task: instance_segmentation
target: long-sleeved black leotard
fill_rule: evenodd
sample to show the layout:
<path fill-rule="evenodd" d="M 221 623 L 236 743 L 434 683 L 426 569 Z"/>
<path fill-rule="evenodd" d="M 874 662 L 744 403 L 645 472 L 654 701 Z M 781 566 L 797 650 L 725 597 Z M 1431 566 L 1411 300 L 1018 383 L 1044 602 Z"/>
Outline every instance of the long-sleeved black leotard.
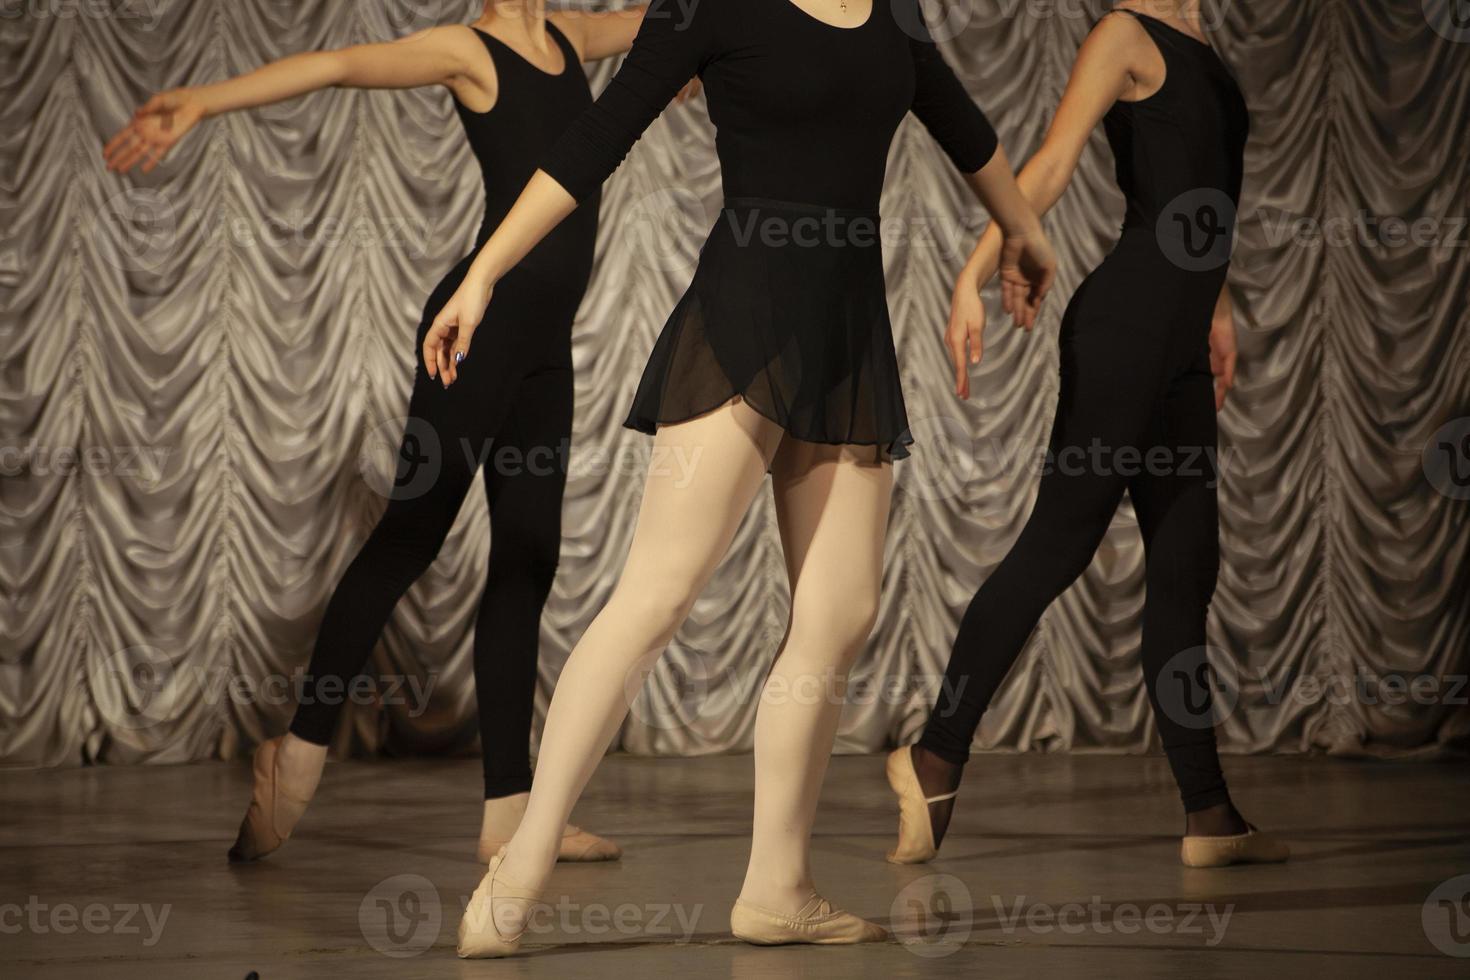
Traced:
<path fill-rule="evenodd" d="M 695 74 L 703 80 L 720 160 L 726 205 L 704 246 L 694 280 L 663 329 L 638 389 L 627 425 L 650 433 L 659 425 L 683 421 L 739 397 L 802 441 L 873 446 L 881 459 L 904 454 L 909 437 L 886 300 L 877 212 L 890 144 L 906 112 L 914 111 L 962 172 L 979 171 L 998 146 L 994 131 L 942 58 L 924 26 L 917 3 L 873 0 L 871 16 L 858 27 L 842 28 L 821 21 L 787 0 L 702 0 L 692 6 L 661 0 L 652 5 L 627 60 L 596 104 L 577 120 L 543 161 L 542 169 L 580 200 L 600 186 L 681 86 Z"/>

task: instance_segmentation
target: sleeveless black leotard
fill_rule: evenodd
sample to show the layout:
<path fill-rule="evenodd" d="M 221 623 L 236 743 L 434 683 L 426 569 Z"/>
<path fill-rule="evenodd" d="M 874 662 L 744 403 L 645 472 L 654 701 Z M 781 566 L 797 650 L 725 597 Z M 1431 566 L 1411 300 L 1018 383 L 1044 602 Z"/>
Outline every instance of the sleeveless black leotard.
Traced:
<path fill-rule="evenodd" d="M 338 721 L 344 685 L 362 670 L 395 604 L 434 560 L 482 463 L 492 525 L 491 556 L 474 638 L 474 660 L 487 798 L 509 795 L 530 789 L 529 744 L 536 681 L 540 615 L 558 565 L 560 517 L 573 408 L 571 327 L 591 274 L 599 203 L 594 193 L 497 285 L 472 355 L 460 366 L 461 382 L 447 389 L 427 376 L 418 353 L 433 318 L 458 288 L 474 256 L 466 256 L 440 281 L 425 305 L 412 357 L 417 366 L 395 481 L 385 513 L 341 580 L 326 609 L 292 731 L 310 742 L 327 744 Z M 490 111 L 479 114 L 456 102 L 457 112 L 482 172 L 486 210 L 476 246 L 499 224 L 543 157 L 570 122 L 593 102 L 576 50 L 552 23 L 547 26 L 566 63 L 559 75 L 540 70 L 495 37 L 476 30 L 494 62 L 500 91 Z M 405 705 L 394 710 L 423 711 L 428 705 Z"/>
<path fill-rule="evenodd" d="M 1157 93 L 1140 101 L 1115 103 L 1103 121 L 1128 209 L 1118 245 L 1079 287 L 1064 315 L 1060 336 L 1060 391 L 1048 456 L 1035 507 L 1018 540 L 969 605 L 953 648 L 944 687 L 919 744 L 952 763 L 963 764 L 983 713 L 1048 605 L 1088 567 L 1126 488 L 1146 546 L 1146 599 L 1143 613 L 1141 658 L 1150 701 L 1186 810 L 1198 810 L 1228 801 L 1211 722 L 1211 690 L 1204 680 L 1206 618 L 1218 570 L 1216 426 L 1208 342 L 1212 313 L 1226 276 L 1241 185 L 1249 119 L 1239 86 L 1211 46 L 1147 15 L 1133 15 L 1162 52 L 1167 76 Z"/>
<path fill-rule="evenodd" d="M 660 0 L 652 4 L 625 64 L 595 105 L 571 127 L 541 167 L 579 200 L 595 192 L 680 87 L 697 73 L 702 78 L 716 137 L 726 205 L 704 246 L 693 282 L 667 322 L 650 357 L 627 424 L 642 431 L 689 419 L 739 397 L 800 440 L 872 447 L 880 459 L 903 455 L 910 439 L 886 303 L 878 208 L 891 140 L 907 112 L 915 112 L 963 172 L 976 172 L 989 161 L 997 145 L 994 131 L 940 56 L 913 0 L 874 0 L 868 21 L 854 28 L 833 27 L 785 0 L 703 0 L 693 5 Z"/>

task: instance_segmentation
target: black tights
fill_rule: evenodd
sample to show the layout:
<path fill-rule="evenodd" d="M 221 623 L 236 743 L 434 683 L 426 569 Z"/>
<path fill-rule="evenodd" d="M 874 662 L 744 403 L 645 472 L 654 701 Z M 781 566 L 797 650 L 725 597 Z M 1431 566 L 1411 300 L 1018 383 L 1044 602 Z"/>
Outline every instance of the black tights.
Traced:
<path fill-rule="evenodd" d="M 446 390 L 418 365 L 393 493 L 382 518 L 342 578 L 328 604 L 308 670 L 304 697 L 290 730 L 305 741 L 327 745 L 339 718 L 343 691 L 364 668 L 395 605 L 434 560 L 482 463 L 491 523 L 491 548 L 486 585 L 476 621 L 473 652 L 487 799 L 530 790 L 529 741 L 536 684 L 540 617 L 558 565 L 560 522 L 573 404 L 570 340 L 571 310 L 564 287 L 549 295 L 545 286 L 523 273 L 500 282 L 495 292 L 483 327 L 455 385 Z M 436 290 L 427 307 L 436 313 L 451 293 L 468 262 L 464 262 Z M 517 338 L 503 344 L 496 336 Z M 428 322 L 419 331 L 420 346 Z"/>
<path fill-rule="evenodd" d="M 1219 555 L 1215 452 L 1217 434 L 1207 340 L 1208 308 L 1201 303 L 1183 323 L 1107 314 L 1108 308 L 1131 309 L 1107 288 L 1113 271 L 1131 263 L 1126 250 L 1109 260 L 1114 269 L 1082 287 L 1064 319 L 1060 340 L 1061 390 L 1050 446 L 1049 469 L 1043 474 L 1035 507 L 1015 545 L 976 595 L 964 615 L 947 670 L 945 684 L 915 754 L 916 766 L 949 770 L 949 787 L 942 778 L 922 780 L 928 793 L 956 786 L 980 719 L 1046 608 L 1088 567 L 1126 488 L 1135 508 L 1147 555 L 1141 655 L 1144 678 L 1163 744 L 1187 813 L 1230 804 L 1217 755 L 1209 679 L 1205 673 L 1206 615 L 1216 582 Z"/>

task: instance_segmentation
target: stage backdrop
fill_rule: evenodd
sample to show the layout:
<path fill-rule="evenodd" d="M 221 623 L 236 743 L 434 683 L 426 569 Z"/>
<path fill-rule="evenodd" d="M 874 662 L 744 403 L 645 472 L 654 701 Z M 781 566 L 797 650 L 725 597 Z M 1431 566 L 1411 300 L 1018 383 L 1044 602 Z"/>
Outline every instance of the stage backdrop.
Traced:
<path fill-rule="evenodd" d="M 445 92 L 328 92 L 206 123 L 151 177 L 105 174 L 100 146 L 152 91 L 237 74 L 289 53 L 384 39 L 433 23 L 472 20 L 479 0 L 161 0 L 110 5 L 29 0 L 0 7 L 0 315 L 0 532 L 0 758 L 13 766 L 231 758 L 287 724 L 290 675 L 305 664 L 328 593 L 380 513 L 414 367 L 413 329 L 430 286 L 469 246 L 482 209 L 478 175 Z M 1253 119 L 1233 287 L 1239 311 L 1241 380 L 1221 418 L 1223 567 L 1209 634 L 1228 673 L 1224 741 L 1231 752 L 1435 753 L 1465 742 L 1470 536 L 1464 470 L 1470 466 L 1470 274 L 1465 223 L 1470 176 L 1470 27 L 1440 0 L 1254 0 L 1210 7 L 1217 42 L 1244 87 Z M 1100 131 L 1048 225 L 1063 262 L 1053 301 L 1030 337 L 993 320 L 971 403 L 954 400 L 941 335 L 953 275 L 985 217 L 920 124 L 908 119 L 894 143 L 885 198 L 888 282 L 917 454 L 898 468 L 880 622 L 859 667 L 838 748 L 871 751 L 916 736 L 965 603 L 1006 552 L 1028 513 L 1057 388 L 1055 334 L 1065 299 L 1111 244 L 1122 213 Z M 695 251 L 721 200 L 711 129 L 702 98 L 659 119 L 605 190 L 598 270 L 576 326 L 577 416 L 560 572 L 543 624 L 539 715 L 568 651 L 610 593 L 628 546 L 650 441 L 620 427 L 653 338 L 692 273 Z M 1136 660 L 1144 558 L 1133 515 L 1125 504 L 1087 574 L 1047 614 L 980 733 L 985 748 L 1145 751 L 1157 743 Z M 693 754 L 750 748 L 757 686 L 783 632 L 788 601 L 770 500 L 761 500 L 616 741 L 631 753 Z M 440 560 L 395 612 L 373 659 L 387 683 L 355 697 L 338 742 L 356 751 L 474 751 L 471 636 L 490 543 L 484 497 L 472 492 Z M 1096 4 L 971 0 L 933 12 L 945 52 L 1018 161 L 1037 148 Z M 1374 682 L 1417 677 L 1414 694 Z M 598 90 L 616 65 L 591 69 Z"/>

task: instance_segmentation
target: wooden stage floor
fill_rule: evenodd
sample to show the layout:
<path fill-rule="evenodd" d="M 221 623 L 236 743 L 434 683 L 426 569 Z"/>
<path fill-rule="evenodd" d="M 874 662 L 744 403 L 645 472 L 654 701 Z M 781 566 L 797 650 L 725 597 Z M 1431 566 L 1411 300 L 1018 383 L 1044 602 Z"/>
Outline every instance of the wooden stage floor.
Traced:
<path fill-rule="evenodd" d="M 619 864 L 558 867 L 545 914 L 519 959 L 459 962 L 452 948 L 460 910 L 482 873 L 472 857 L 480 813 L 476 759 L 331 763 L 316 802 L 291 843 L 259 866 L 231 867 L 224 859 L 249 791 L 245 764 L 0 772 L 0 976 L 57 979 L 201 978 L 436 977 L 658 978 L 1055 977 L 1470 977 L 1470 767 L 1462 763 L 1377 763 L 1308 758 L 1228 758 L 1235 797 L 1252 820 L 1286 835 L 1297 854 L 1286 866 L 1190 871 L 1177 862 L 1178 805 L 1162 757 L 978 755 L 942 859 L 927 867 L 894 867 L 882 861 L 896 821 L 877 757 L 840 757 L 828 777 L 815 845 L 818 885 L 836 904 L 894 927 L 899 938 L 889 944 L 849 948 L 752 948 L 728 936 L 728 911 L 740 884 L 748 846 L 751 759 L 747 756 L 652 760 L 613 756 L 601 768 L 574 819 L 624 844 Z"/>

